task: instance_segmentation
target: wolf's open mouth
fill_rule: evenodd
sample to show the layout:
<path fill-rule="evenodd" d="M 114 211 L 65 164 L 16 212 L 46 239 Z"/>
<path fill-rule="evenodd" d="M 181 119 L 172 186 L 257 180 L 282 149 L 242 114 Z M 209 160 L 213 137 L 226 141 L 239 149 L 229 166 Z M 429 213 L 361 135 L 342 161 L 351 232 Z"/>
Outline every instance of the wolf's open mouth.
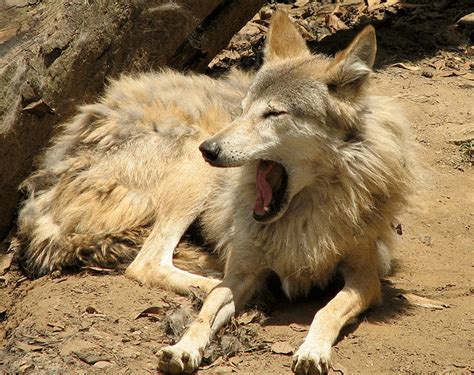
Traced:
<path fill-rule="evenodd" d="M 256 180 L 257 192 L 257 196 L 254 207 L 253 216 L 257 221 L 265 221 L 276 215 L 281 209 L 286 195 L 288 183 L 288 175 L 284 167 L 280 164 L 276 162 L 268 160 L 259 160 L 257 167 Z"/>

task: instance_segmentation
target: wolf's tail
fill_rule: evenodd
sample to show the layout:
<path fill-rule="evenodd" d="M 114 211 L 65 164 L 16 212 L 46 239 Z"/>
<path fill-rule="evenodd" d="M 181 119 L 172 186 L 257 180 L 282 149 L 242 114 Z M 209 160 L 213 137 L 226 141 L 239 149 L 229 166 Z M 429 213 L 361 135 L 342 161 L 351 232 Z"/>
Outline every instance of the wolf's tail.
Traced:
<path fill-rule="evenodd" d="M 198 246 L 190 242 L 183 241 L 178 246 L 175 252 L 173 262 L 176 267 L 183 270 L 196 274 L 209 277 L 222 278 L 224 270 L 224 262 L 214 253 L 209 250 L 209 249 Z"/>
<path fill-rule="evenodd" d="M 56 270 L 62 271 L 75 269 L 86 266 L 93 266 L 109 268 L 119 268 L 131 262 L 136 256 L 149 232 L 149 228 L 136 228 L 116 233 L 110 233 L 97 235 L 72 233 L 65 235 L 59 235 L 43 238 L 39 236 L 29 238 L 18 233 L 19 247 L 17 253 L 19 262 L 27 275 L 31 277 L 39 277 Z"/>
<path fill-rule="evenodd" d="M 56 270 L 67 271 L 91 266 L 115 269 L 123 269 L 136 257 L 150 231 L 150 227 L 140 227 L 120 232 L 96 235 L 76 233 L 45 238 L 41 240 L 37 238 L 30 239 L 19 234 L 17 238 L 17 255 L 19 263 L 29 277 L 39 277 Z M 221 277 L 223 270 L 222 263 L 217 256 L 206 249 L 189 242 L 184 241 L 179 244 L 175 252 L 174 265 L 181 269 L 204 276 Z"/>

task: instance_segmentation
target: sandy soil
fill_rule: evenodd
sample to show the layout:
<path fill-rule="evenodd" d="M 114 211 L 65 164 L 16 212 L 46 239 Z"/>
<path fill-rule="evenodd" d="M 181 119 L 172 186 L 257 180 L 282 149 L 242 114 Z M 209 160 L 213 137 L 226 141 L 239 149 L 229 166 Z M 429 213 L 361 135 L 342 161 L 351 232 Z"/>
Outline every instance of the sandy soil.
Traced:
<path fill-rule="evenodd" d="M 436 17 L 418 22 L 415 27 L 431 27 L 432 34 L 411 36 L 409 28 L 394 31 L 393 23 L 379 25 L 378 32 L 381 48 L 373 83 L 373 92 L 397 97 L 406 111 L 421 147 L 420 157 L 425 165 L 420 175 L 422 181 L 414 205 L 402 219 L 402 232 L 394 261 L 395 273 L 384 281 L 384 303 L 361 316 L 357 323 L 345 329 L 333 349 L 333 374 L 442 373 L 471 374 L 474 370 L 473 326 L 474 312 L 473 287 L 474 265 L 474 175 L 471 160 L 474 135 L 472 61 L 473 51 L 460 36 L 454 41 L 435 39 L 444 31 L 454 31 L 454 20 L 468 11 L 461 9 L 429 9 L 435 14 L 450 15 L 441 22 Z M 31 281 L 17 271 L 14 264 L 5 273 L 2 264 L 9 264 L 7 254 L 0 257 L 0 342 L 0 373 L 156 373 L 156 351 L 163 345 L 175 341 L 198 310 L 199 299 L 182 297 L 140 285 L 118 273 L 88 270 L 71 275 L 54 275 Z M 212 348 L 205 354 L 206 360 L 199 373 L 205 374 L 218 373 L 283 374 L 290 373 L 291 354 L 302 341 L 314 314 L 337 289 L 335 284 L 330 291 L 316 291 L 307 299 L 290 303 L 277 292 L 264 304 L 246 309 L 220 334 Z M 242 62 L 242 50 L 230 59 L 228 49 L 214 65 L 222 67 Z M 438 40 L 433 46 L 425 46 L 422 37 Z M 321 46 L 335 44 L 326 38 L 321 41 Z M 412 13 L 395 16 L 396 23 Z M 246 59 L 258 63 L 252 51 Z M 344 34 L 336 29 L 329 38 Z M 392 66 L 399 61 L 405 65 Z M 149 308 L 148 313 L 139 314 Z"/>

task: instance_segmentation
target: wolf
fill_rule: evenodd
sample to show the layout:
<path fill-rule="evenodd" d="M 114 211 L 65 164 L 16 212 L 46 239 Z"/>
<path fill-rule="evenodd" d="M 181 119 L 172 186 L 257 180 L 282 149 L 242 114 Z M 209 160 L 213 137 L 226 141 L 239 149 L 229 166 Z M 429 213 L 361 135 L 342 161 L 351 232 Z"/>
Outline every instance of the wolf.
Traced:
<path fill-rule="evenodd" d="M 275 12 L 266 40 L 264 64 L 255 75 L 234 70 L 225 78 L 213 79 L 203 75 L 177 73 L 170 70 L 123 77 L 113 82 L 99 102 L 81 107 L 78 115 L 69 122 L 42 157 L 38 169 L 22 184 L 28 195 L 18 215 L 18 233 L 23 245 L 19 256 L 25 270 L 35 276 L 85 265 L 115 266 L 130 261 L 125 274 L 141 282 L 185 294 L 197 287 L 208 293 L 199 314 L 178 343 L 158 351 L 158 366 L 164 373 L 190 373 L 196 370 L 213 335 L 260 289 L 269 272 L 279 276 L 283 291 L 290 299 L 306 295 L 314 285 L 324 288 L 336 273 L 342 275 L 345 285 L 315 316 L 305 340 L 293 356 L 292 371 L 302 374 L 326 373 L 329 369 L 332 345 L 344 325 L 381 299 L 381 278 L 389 272 L 394 236 L 393 224 L 408 203 L 416 173 L 416 161 L 410 128 L 397 106 L 389 99 L 367 93 L 376 51 L 375 31 L 370 25 L 361 31 L 348 47 L 333 57 L 312 54 L 294 23 L 282 11 Z M 194 227 L 218 257 L 217 263 L 223 268 L 223 279 L 209 276 L 211 264 L 207 256 L 192 249 L 174 257 L 182 237 Z"/>

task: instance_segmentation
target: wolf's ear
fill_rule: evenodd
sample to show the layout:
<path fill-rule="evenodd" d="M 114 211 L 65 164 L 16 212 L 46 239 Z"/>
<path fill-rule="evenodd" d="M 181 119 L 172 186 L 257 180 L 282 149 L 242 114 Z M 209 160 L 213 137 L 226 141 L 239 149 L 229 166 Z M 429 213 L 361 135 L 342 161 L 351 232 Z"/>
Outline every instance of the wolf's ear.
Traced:
<path fill-rule="evenodd" d="M 310 52 L 305 41 L 299 32 L 296 26 L 283 11 L 277 10 L 273 16 L 267 38 L 265 49 L 265 60 L 270 61 L 278 59 L 300 57 L 310 55 Z"/>
<path fill-rule="evenodd" d="M 327 71 L 328 85 L 336 88 L 343 86 L 361 87 L 367 80 L 371 72 L 375 60 L 376 48 L 377 50 L 375 29 L 370 25 L 364 28 L 356 37 L 347 48 L 339 52 L 329 66 Z"/>

